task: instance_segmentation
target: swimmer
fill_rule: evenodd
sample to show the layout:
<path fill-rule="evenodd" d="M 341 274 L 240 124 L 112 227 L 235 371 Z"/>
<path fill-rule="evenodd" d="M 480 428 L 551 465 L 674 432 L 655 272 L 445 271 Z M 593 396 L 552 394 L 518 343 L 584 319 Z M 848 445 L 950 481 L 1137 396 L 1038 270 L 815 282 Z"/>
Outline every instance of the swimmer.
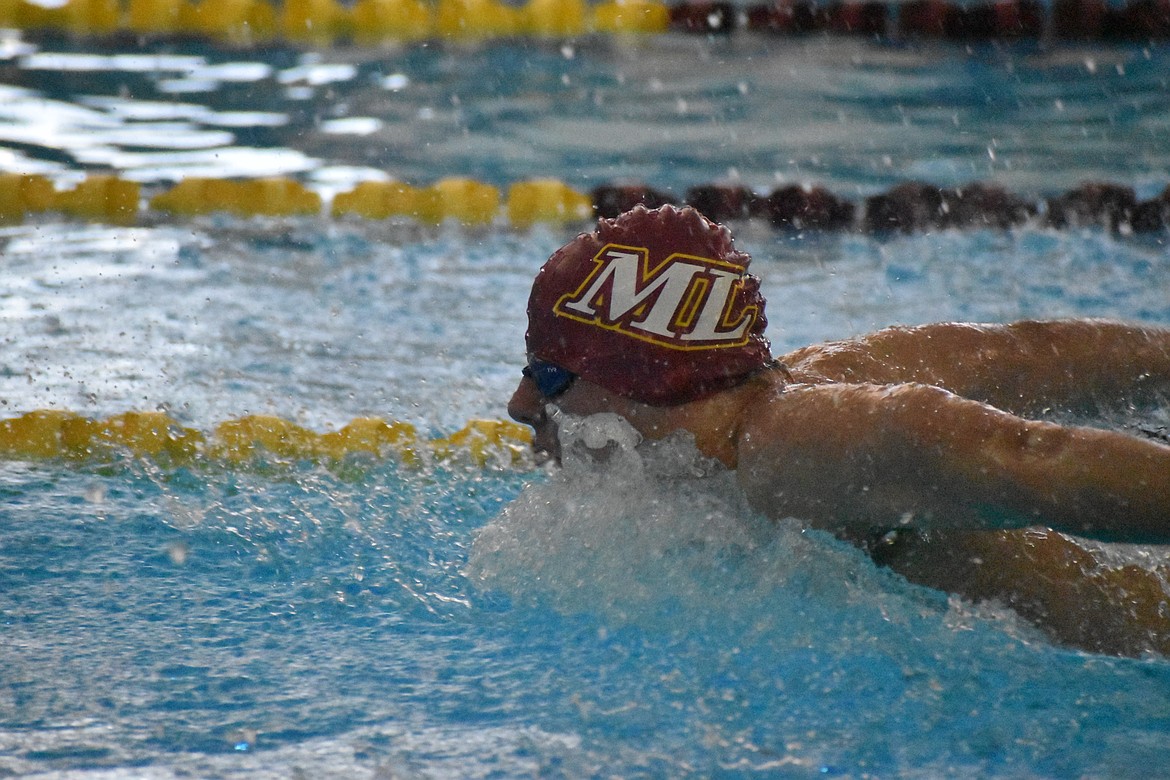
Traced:
<path fill-rule="evenodd" d="M 774 360 L 765 334 L 765 303 L 746 254 L 735 250 L 730 233 L 689 208 L 636 208 L 571 241 L 552 255 L 534 280 L 528 308 L 527 367 L 508 408 L 513 418 L 534 428 L 534 449 L 559 459 L 556 411 L 579 416 L 612 411 L 624 417 L 647 440 L 688 431 L 700 452 L 732 470 L 753 508 L 775 519 L 792 518 L 845 540 L 914 583 L 1011 608 L 1059 643 L 1103 653 L 1131 655 L 1170 651 L 1170 447 L 1154 438 L 1034 419 L 1052 411 L 1091 415 L 1170 400 L 1170 331 L 1101 321 L 1075 320 L 988 325 L 946 324 L 890 328 L 859 339 L 809 346 Z M 1101 542 L 1137 543 L 1145 564 L 1107 565 Z"/>

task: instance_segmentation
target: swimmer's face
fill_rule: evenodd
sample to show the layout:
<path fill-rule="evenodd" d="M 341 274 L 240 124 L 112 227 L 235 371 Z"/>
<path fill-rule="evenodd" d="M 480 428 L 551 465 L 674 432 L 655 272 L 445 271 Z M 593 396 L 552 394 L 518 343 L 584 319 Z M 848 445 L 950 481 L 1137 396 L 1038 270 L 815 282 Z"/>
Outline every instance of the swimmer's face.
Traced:
<path fill-rule="evenodd" d="M 550 404 L 567 414 L 582 417 L 606 412 L 620 414 L 646 438 L 659 438 L 665 434 L 663 414 L 661 409 L 617 396 L 597 385 L 578 377 L 564 391 L 552 398 L 544 397 L 533 378 L 524 376 L 508 404 L 509 415 L 518 422 L 531 426 L 534 430 L 533 447 L 538 456 L 550 457 L 560 463 L 560 447 L 556 423 L 547 413 Z"/>
<path fill-rule="evenodd" d="M 534 431 L 532 446 L 538 458 L 553 457 L 559 462 L 560 454 L 555 425 L 551 422 L 545 409 L 549 402 L 543 395 L 530 377 L 524 376 L 508 404 L 508 413 L 515 421 L 531 426 Z"/>

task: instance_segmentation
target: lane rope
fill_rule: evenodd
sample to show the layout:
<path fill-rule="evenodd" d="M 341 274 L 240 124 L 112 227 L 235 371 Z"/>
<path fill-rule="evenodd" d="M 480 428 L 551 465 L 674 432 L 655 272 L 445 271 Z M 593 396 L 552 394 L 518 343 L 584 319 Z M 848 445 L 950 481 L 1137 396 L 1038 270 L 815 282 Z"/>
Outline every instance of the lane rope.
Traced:
<path fill-rule="evenodd" d="M 1124 5 L 1100 0 L 988 0 L 972 3 L 943 0 L 819 2 L 792 0 L 746 5 L 716 0 L 706 0 L 669 5 L 652 0 L 611 0 L 592 5 L 583 0 L 530 0 L 522 5 L 490 0 L 357 0 L 350 5 L 331 0 L 286 0 L 278 4 L 263 0 L 72 0 L 52 8 L 27 0 L 0 1 L 0 26 L 33 32 L 104 38 L 199 38 L 239 48 L 284 43 L 296 46 L 378 46 L 425 40 L 530 37 L 561 38 L 597 34 L 617 35 L 656 34 L 672 31 L 723 36 L 742 31 L 789 36 L 826 35 L 857 36 L 879 40 L 928 39 L 955 41 L 1149 41 L 1170 39 L 1170 2 L 1166 0 L 1132 0 Z"/>
<path fill-rule="evenodd" d="M 435 462 L 464 462 L 480 467 L 523 467 L 532 465 L 530 452 L 531 434 L 527 427 L 505 420 L 473 419 L 455 433 L 437 438 L 423 438 L 413 424 L 372 417 L 355 418 L 338 430 L 319 433 L 274 415 L 250 415 L 221 422 L 209 433 L 183 426 L 164 412 L 131 411 L 101 419 L 89 418 L 68 410 L 37 410 L 0 421 L 0 459 L 31 461 L 54 460 L 87 463 L 109 463 L 128 457 L 153 461 L 169 467 L 204 465 L 235 467 L 256 463 L 267 465 L 302 462 L 340 464 L 355 457 L 380 460 L 393 459 L 407 466 L 416 467 Z"/>
<path fill-rule="evenodd" d="M 294 179 L 280 177 L 245 180 L 190 178 L 144 199 L 140 184 L 108 174 L 92 174 L 69 190 L 58 190 L 46 176 L 6 173 L 0 175 L 0 224 L 17 224 L 34 214 L 53 213 L 84 221 L 126 226 L 155 221 L 221 213 L 245 217 L 329 216 L 340 219 L 403 219 L 431 225 L 451 221 L 466 225 L 508 224 L 523 229 L 538 223 L 584 224 L 597 217 L 613 217 L 637 205 L 690 204 L 714 221 L 763 220 L 779 230 L 882 233 L 909 233 L 939 229 L 1010 228 L 1031 224 L 1054 228 L 1102 227 L 1121 234 L 1163 232 L 1170 224 L 1170 186 L 1151 199 L 1140 200 L 1131 186 L 1107 182 L 1090 182 L 1046 199 L 1031 199 L 1010 192 L 991 181 L 942 188 L 923 182 L 905 182 L 855 203 L 817 185 L 785 185 L 763 194 L 739 184 L 701 184 L 688 189 L 683 197 L 641 183 L 603 184 L 585 194 L 553 178 L 518 181 L 504 192 L 490 184 L 460 177 L 445 178 L 425 187 L 398 181 L 365 181 L 325 203 L 321 196 Z"/>

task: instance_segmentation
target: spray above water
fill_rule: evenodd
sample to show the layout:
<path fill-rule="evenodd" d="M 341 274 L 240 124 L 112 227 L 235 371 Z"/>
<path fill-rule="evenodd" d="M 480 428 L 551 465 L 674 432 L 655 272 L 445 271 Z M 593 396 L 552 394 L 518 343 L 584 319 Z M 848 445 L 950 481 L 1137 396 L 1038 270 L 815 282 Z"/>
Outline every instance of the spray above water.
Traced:
<path fill-rule="evenodd" d="M 545 480 L 531 484 L 476 536 L 466 573 L 481 587 L 506 592 L 519 602 L 546 604 L 563 613 L 589 613 L 611 622 L 677 626 L 683 614 L 688 624 L 726 619 L 757 629 L 790 624 L 804 597 L 811 594 L 839 607 L 862 604 L 867 610 L 877 604 L 865 582 L 887 577 L 859 554 L 825 535 L 765 519 L 748 506 L 732 472 L 698 452 L 690 435 L 683 432 L 658 441 L 645 441 L 621 416 L 607 413 L 581 418 L 557 412 L 563 465 Z"/>
<path fill-rule="evenodd" d="M 639 434 L 620 416 L 608 413 L 581 418 L 557 412 L 563 466 L 545 481 L 529 485 L 495 520 L 480 531 L 474 543 L 468 573 L 484 587 L 506 591 L 517 599 L 547 601 L 563 612 L 604 612 L 608 617 L 629 620 L 637 612 L 655 611 L 668 593 L 680 598 L 697 587 L 700 574 L 728 564 L 724 559 L 734 551 L 755 550 L 765 541 L 764 529 L 737 500 L 730 474 L 704 461 L 691 442 L 681 437 L 658 442 L 642 442 Z"/>

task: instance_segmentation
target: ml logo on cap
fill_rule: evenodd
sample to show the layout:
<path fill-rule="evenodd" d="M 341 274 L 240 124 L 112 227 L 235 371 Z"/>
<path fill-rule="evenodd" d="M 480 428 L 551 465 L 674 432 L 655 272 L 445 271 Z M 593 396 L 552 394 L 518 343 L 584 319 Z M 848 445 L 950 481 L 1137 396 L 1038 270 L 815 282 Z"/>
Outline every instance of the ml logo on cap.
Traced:
<path fill-rule="evenodd" d="M 744 268 L 733 264 L 695 256 L 673 254 L 653 269 L 649 267 L 649 251 L 645 248 L 608 244 L 592 259 L 596 266 L 577 290 L 560 298 L 554 307 L 555 315 L 620 332 L 635 338 L 675 349 L 710 349 L 745 345 L 758 315 L 758 306 L 750 305 L 733 312 L 733 306 L 742 287 Z"/>

